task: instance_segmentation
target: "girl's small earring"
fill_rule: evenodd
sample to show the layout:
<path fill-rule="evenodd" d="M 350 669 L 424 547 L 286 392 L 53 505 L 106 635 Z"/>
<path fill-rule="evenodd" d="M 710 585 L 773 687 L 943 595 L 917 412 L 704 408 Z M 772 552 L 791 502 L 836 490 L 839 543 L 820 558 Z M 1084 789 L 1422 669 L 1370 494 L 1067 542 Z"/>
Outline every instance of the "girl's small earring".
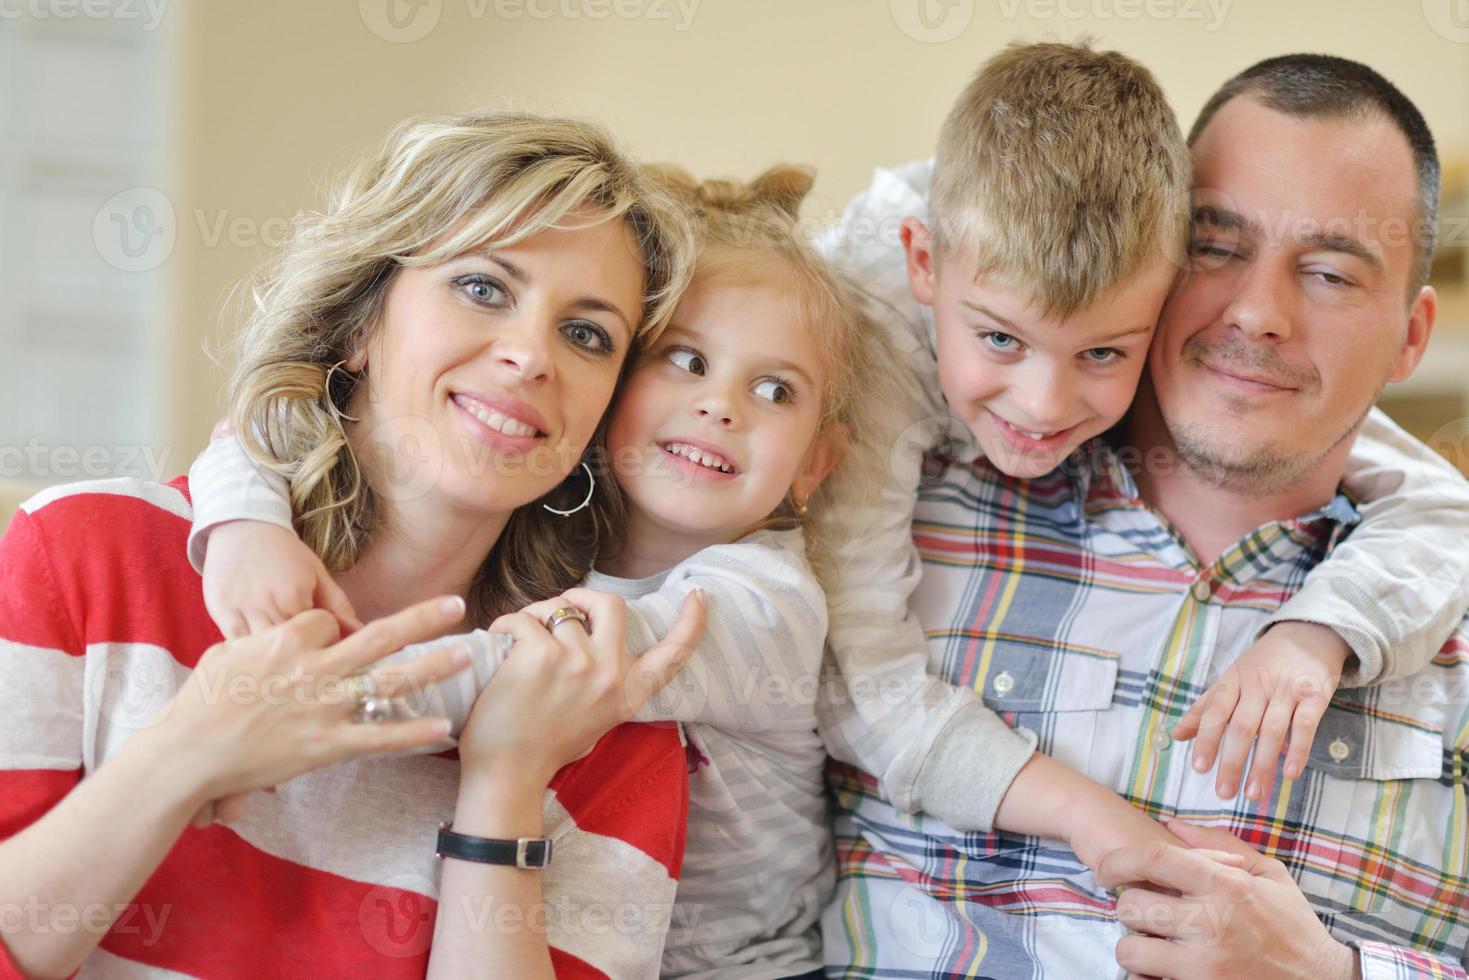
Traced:
<path fill-rule="evenodd" d="M 586 473 L 589 483 L 586 495 L 582 502 L 576 507 L 569 510 L 561 510 L 554 508 L 547 504 L 542 504 L 545 510 L 562 517 L 568 517 L 586 508 L 590 505 L 596 486 L 594 475 L 590 467 L 586 462 L 581 462 L 581 467 Z"/>
<path fill-rule="evenodd" d="M 804 518 L 808 515 L 809 509 L 809 501 L 794 502 L 794 497 L 793 499 L 795 511 L 798 517 Z"/>
<path fill-rule="evenodd" d="M 346 363 L 344 359 L 331 366 L 327 372 L 324 384 L 324 397 L 332 413 L 344 420 L 352 422 L 360 422 L 359 418 L 348 415 L 337 408 L 331 396 L 331 382 L 333 374 Z M 352 379 L 355 388 L 356 378 Z"/>

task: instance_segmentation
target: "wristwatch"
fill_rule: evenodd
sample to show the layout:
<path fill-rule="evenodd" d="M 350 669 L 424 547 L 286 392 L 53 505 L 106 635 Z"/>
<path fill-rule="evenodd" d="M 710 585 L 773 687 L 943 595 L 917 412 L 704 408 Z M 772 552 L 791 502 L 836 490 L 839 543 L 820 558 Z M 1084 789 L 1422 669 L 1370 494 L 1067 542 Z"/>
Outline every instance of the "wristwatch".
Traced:
<path fill-rule="evenodd" d="M 449 829 L 450 824 L 444 823 L 439 828 L 435 855 L 437 859 L 453 858 L 481 863 L 510 866 L 525 869 L 542 869 L 550 865 L 552 854 L 552 841 L 548 838 L 491 839 L 459 834 Z"/>

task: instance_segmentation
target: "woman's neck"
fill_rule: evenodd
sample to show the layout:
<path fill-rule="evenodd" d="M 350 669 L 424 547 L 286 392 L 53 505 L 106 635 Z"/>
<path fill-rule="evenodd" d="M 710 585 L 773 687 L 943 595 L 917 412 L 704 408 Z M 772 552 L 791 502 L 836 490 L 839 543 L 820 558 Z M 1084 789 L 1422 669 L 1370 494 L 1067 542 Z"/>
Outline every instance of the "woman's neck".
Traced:
<path fill-rule="evenodd" d="M 476 574 L 507 524 L 510 514 L 454 513 L 443 501 L 421 500 L 409 502 L 384 501 L 382 519 L 355 565 L 336 577 L 364 624 L 396 612 L 422 600 L 455 593 L 467 599 Z"/>

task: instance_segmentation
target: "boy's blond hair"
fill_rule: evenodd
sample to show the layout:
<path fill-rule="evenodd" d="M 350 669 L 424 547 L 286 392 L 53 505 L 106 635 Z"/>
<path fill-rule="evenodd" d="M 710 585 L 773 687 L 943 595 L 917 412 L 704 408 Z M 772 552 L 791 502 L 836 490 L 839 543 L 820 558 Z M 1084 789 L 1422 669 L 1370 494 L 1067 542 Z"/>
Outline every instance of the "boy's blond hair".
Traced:
<path fill-rule="evenodd" d="M 974 274 L 993 277 L 1055 313 L 1065 316 L 1093 302 L 1099 295 L 1160 257 L 1181 261 L 1188 229 L 1190 160 L 1180 129 L 1159 85 L 1145 68 L 1118 52 L 1096 52 L 1085 43 L 1013 45 L 985 63 L 951 108 L 939 137 L 930 198 L 932 229 L 942 256 L 961 256 L 975 264 Z"/>

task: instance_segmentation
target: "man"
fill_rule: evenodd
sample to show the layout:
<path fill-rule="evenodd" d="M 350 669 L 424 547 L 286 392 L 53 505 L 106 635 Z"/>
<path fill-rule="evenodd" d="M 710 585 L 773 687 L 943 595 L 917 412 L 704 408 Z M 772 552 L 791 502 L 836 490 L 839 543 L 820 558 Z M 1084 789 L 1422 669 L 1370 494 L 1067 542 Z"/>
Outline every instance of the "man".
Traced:
<path fill-rule="evenodd" d="M 1384 383 L 1408 376 L 1422 355 L 1435 317 L 1435 294 L 1425 286 L 1439 177 L 1432 141 L 1417 109 L 1374 71 L 1344 59 L 1294 55 L 1260 63 L 1223 87 L 1191 133 L 1198 193 L 1190 264 L 1164 309 L 1142 393 L 1121 434 L 1093 444 L 1077 466 L 1020 486 L 986 465 L 952 466 L 925 492 L 913 530 L 926 566 L 913 604 L 954 683 L 970 684 L 1015 725 L 1035 731 L 1042 750 L 1122 793 L 1168 827 L 1192 849 L 1155 843 L 1122 848 L 1105 858 L 1095 880 L 1069 851 L 1030 838 L 958 833 L 932 816 L 896 814 L 869 775 L 839 766 L 835 778 L 841 884 L 826 921 L 828 958 L 858 975 L 1097 975 L 1113 957 L 1129 973 L 1169 977 L 1465 975 L 1469 895 L 1465 762 L 1469 746 L 1469 631 L 1461 628 L 1430 664 L 1391 665 L 1405 679 L 1339 693 L 1324 716 L 1306 769 L 1293 779 L 1275 779 L 1257 805 L 1230 779 L 1219 780 L 1170 734 L 1183 711 L 1249 647 L 1259 629 L 1361 517 L 1337 490 L 1348 449 Z M 1266 714 L 1264 737 L 1279 745 L 1281 721 Z M 974 517 L 1008 507 L 1003 523 Z M 1105 889 L 1125 886 L 1114 905 Z"/>

